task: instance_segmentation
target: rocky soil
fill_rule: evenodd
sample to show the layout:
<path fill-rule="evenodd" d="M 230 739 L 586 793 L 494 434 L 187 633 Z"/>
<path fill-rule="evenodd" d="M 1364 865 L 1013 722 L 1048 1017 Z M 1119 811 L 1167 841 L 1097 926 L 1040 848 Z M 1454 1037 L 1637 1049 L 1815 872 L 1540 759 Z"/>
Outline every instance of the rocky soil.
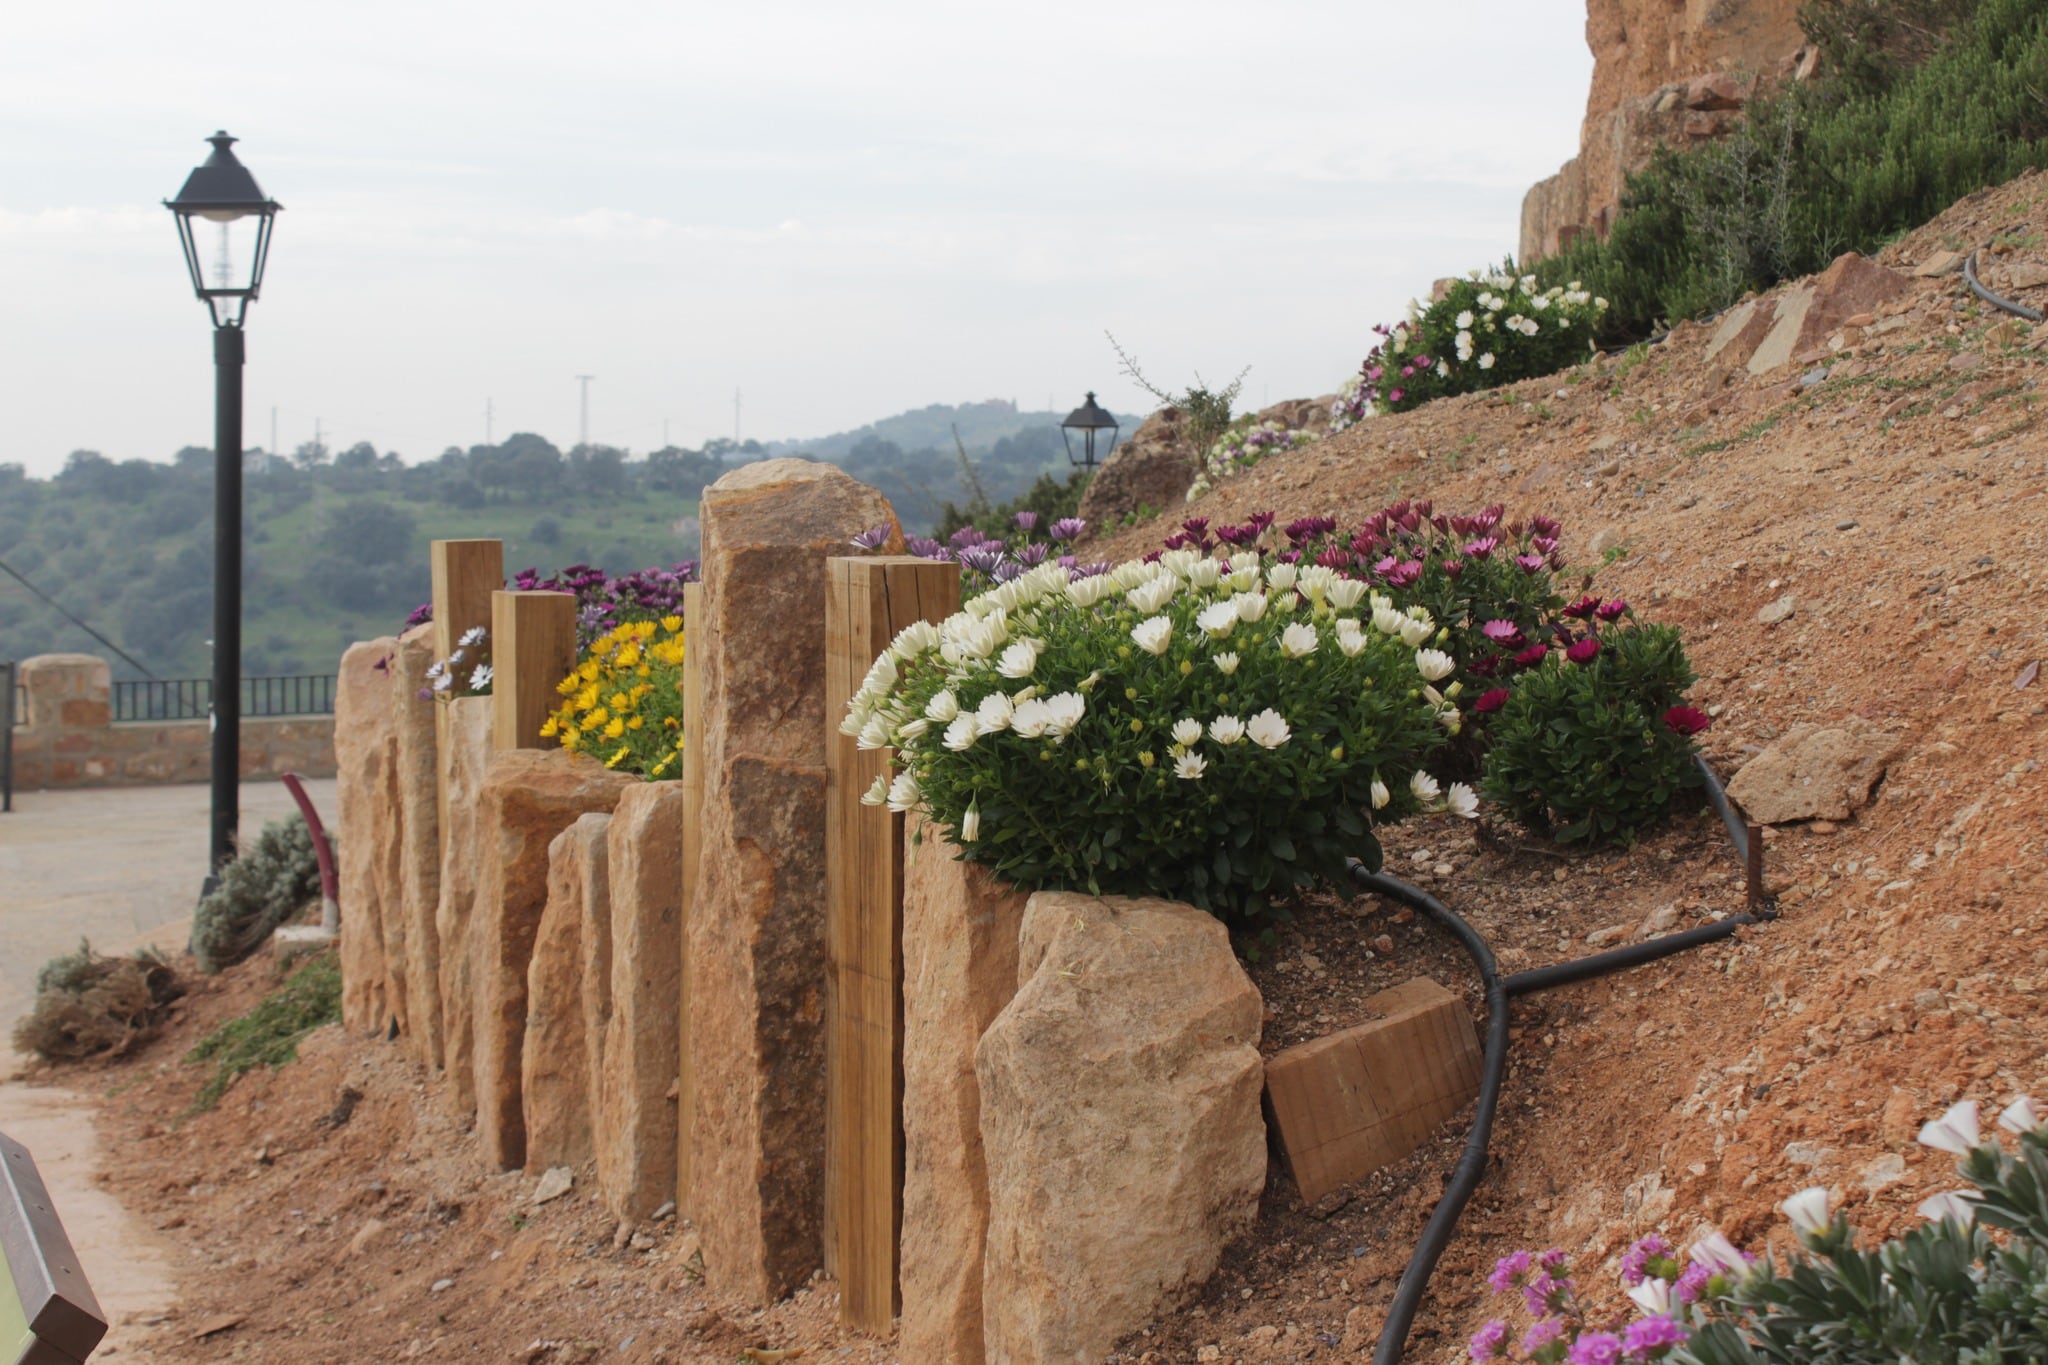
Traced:
<path fill-rule="evenodd" d="M 1656 966 L 1516 1002 L 1513 1065 L 1488 1175 L 1434 1281 L 1408 1359 L 1452 1361 L 1487 1309 L 1482 1279 L 1493 1258 L 1517 1247 L 1564 1246 L 1596 1300 L 1615 1302 L 1618 1251 L 1651 1229 L 1679 1241 L 1709 1223 L 1752 1245 L 1783 1235 L 1772 1206 L 1801 1186 L 1827 1184 L 1869 1234 L 1908 1226 L 1917 1199 L 1956 1183 L 1948 1160 L 1913 1143 L 1916 1126 L 1955 1098 L 2048 1094 L 2048 903 L 2048 786 L 2040 773 L 2048 698 L 2048 451 L 2034 331 L 1985 309 L 1946 273 L 1764 376 L 1703 361 L 1715 323 L 1685 324 L 1661 344 L 1540 381 L 1373 421 L 1233 479 L 1190 511 L 1225 521 L 1261 509 L 1360 517 L 1398 496 L 1559 516 L 1574 560 L 1599 569 L 1599 587 L 1687 630 L 1714 761 L 1729 773 L 1793 728 L 1862 718 L 1898 746 L 1867 806 L 1772 831 L 1767 866 L 1784 918 Z M 254 1000 L 264 968 L 251 965 L 198 992 L 170 1033 L 136 1059 L 103 1072 L 111 1190 L 184 1247 L 181 1309 L 151 1326 L 145 1359 L 301 1362 L 395 1358 L 729 1362 L 793 1352 L 855 1364 L 893 1359 L 892 1345 L 840 1334 L 829 1281 L 761 1314 L 704 1294 L 694 1233 L 671 1216 L 617 1227 L 576 1187 L 541 1205 L 532 1178 L 490 1172 L 474 1137 L 447 1120 L 436 1081 L 385 1043 L 324 1031 L 281 1073 L 245 1077 L 210 1116 L 184 1113 L 201 1077 L 178 1060 L 203 1029 Z M 1258 1228 L 1189 1307 L 1124 1345 L 1125 1362 L 1360 1359 L 1463 1139 L 1462 1118 L 1400 1166 L 1303 1210 L 1282 1170 L 1269 1180 Z M 1420 821 L 1389 838 L 1389 861 L 1470 916 L 1517 968 L 1737 909 L 1742 882 L 1716 821 L 1684 812 L 1631 852 L 1560 851 L 1494 827 Z M 1257 965 L 1271 1049 L 1353 1021 L 1365 995 L 1423 972 L 1478 1000 L 1470 970 L 1446 939 L 1390 906 L 1336 898 L 1310 903 Z M 1986 273 L 2039 304 L 2048 281 L 2048 179 L 2031 177 L 1966 200 L 1881 258 L 1906 270 L 1942 251 L 1993 243 Z M 1121 531 L 1100 553 L 1142 553 L 1172 527 L 1164 520 Z"/>

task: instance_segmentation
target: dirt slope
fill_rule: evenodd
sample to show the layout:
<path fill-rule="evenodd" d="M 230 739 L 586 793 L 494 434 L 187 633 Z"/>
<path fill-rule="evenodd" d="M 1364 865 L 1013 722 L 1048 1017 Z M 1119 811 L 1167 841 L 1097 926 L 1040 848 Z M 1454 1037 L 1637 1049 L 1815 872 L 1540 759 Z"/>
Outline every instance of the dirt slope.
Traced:
<path fill-rule="evenodd" d="M 1752 1243 L 1776 1231 L 1775 1202 L 1804 1184 L 1831 1184 L 1869 1231 L 1903 1227 L 1922 1194 L 1954 1184 L 1948 1162 L 1913 1145 L 1916 1125 L 1957 1096 L 2048 1095 L 2042 750 L 2048 682 L 2015 690 L 2022 668 L 2048 654 L 2048 438 L 2038 426 L 2040 357 L 1949 279 L 1917 282 L 1897 328 L 1836 355 L 1828 378 L 1800 390 L 1798 371 L 1730 382 L 1701 363 L 1709 328 L 1689 324 L 1647 354 L 1378 421 L 1261 466 L 1189 510 L 1223 521 L 1258 510 L 1362 516 L 1399 495 L 1561 517 L 1575 561 L 1615 556 L 1600 586 L 1689 631 L 1702 703 L 1721 708 L 1707 747 L 1726 772 L 1793 724 L 1858 713 L 1897 733 L 1905 747 L 1873 806 L 1852 823 L 1776 831 L 1768 851 L 1785 918 L 1732 944 L 1517 1004 L 1515 1064 L 1489 1175 L 1439 1273 L 1409 1359 L 1452 1361 L 1486 1309 L 1480 1280 L 1493 1258 L 1518 1246 L 1564 1245 L 1593 1289 L 1608 1289 L 1618 1249 L 1652 1228 L 1679 1239 L 1707 1220 Z M 251 966 L 196 997 L 173 1032 L 139 1060 L 107 1072 L 103 1129 L 121 1159 L 108 1185 L 184 1248 L 179 1313 L 151 1325 L 145 1360 L 312 1362 L 390 1358 L 732 1362 L 746 1348 L 794 1348 L 854 1365 L 893 1358 L 890 1345 L 839 1335 L 829 1282 L 764 1315 L 709 1301 L 695 1278 L 693 1235 L 672 1220 L 617 1230 L 578 1191 L 535 1209 L 530 1179 L 487 1172 L 471 1138 L 443 1117 L 438 1084 L 384 1043 L 318 1034 L 295 1066 L 239 1082 L 215 1115 L 183 1115 L 200 1076 L 176 1061 L 205 1027 L 248 1004 L 264 982 Z M 1463 1138 L 1455 1124 L 1401 1167 L 1306 1212 L 1276 1171 L 1259 1232 L 1190 1308 L 1128 1344 L 1120 1358 L 1158 1362 L 1358 1359 Z M 1680 925 L 1735 907 L 1740 887 L 1712 822 L 1687 815 L 1628 854 L 1562 855 L 1431 821 L 1398 832 L 1389 854 L 1500 941 L 1512 967 L 1582 954 L 1589 932 L 1674 911 Z M 1340 1024 L 1365 994 L 1424 970 L 1471 994 L 1474 983 L 1434 932 L 1381 906 L 1320 902 L 1256 970 L 1273 1010 L 1270 1045 Z M 1886 254 L 1892 265 L 2001 234 L 2014 264 L 2048 257 L 2048 180 L 2029 178 L 1966 202 Z M 1129 530 L 1102 550 L 1138 554 L 1172 528 L 1163 522 Z M 1758 609 L 1789 594 L 1794 614 L 1766 627 Z"/>

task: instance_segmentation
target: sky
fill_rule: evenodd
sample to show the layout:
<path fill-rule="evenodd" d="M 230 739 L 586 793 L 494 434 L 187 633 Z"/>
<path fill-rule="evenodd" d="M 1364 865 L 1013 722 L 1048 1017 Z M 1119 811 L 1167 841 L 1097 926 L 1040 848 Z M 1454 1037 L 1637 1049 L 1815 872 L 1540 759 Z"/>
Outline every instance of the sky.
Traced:
<path fill-rule="evenodd" d="M 1092 389 L 1120 415 L 1154 406 L 1119 370 L 1106 331 L 1166 390 L 1246 373 L 1242 407 L 1332 391 L 1359 366 L 1372 332 L 1438 277 L 1493 263 L 1515 248 L 1522 193 L 1575 152 L 1590 76 L 1582 0 L 1040 2 L 1031 5 L 738 3 L 217 3 L 199 10 L 128 0 L 9 6 L 0 51 L 0 455 L 46 477 L 76 448 L 157 460 L 213 438 L 212 348 L 164 207 L 222 127 L 267 193 L 283 203 L 263 293 L 249 314 L 245 442 L 289 451 L 319 432 L 336 450 L 363 440 L 416 461 L 487 437 L 532 430 L 566 447 L 579 438 L 579 374 L 589 374 L 589 439 L 638 451 L 738 434 L 764 440 L 822 435 L 925 404 L 999 398 L 1065 410 Z"/>

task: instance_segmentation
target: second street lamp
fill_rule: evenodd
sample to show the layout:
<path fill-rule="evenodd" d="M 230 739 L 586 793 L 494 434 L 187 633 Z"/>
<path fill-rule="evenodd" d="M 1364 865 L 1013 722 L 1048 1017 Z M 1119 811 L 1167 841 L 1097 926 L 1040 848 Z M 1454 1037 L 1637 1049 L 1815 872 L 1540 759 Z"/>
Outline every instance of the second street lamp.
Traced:
<path fill-rule="evenodd" d="M 1063 437 L 1072 464 L 1092 472 L 1100 460 L 1106 459 L 1115 444 L 1118 424 L 1111 414 L 1097 405 L 1095 393 L 1088 391 L 1083 405 L 1072 412 L 1061 424 Z M 1076 451 L 1074 438 L 1079 435 L 1082 447 Z"/>
<path fill-rule="evenodd" d="M 214 888 L 220 868 L 235 858 L 238 815 L 242 545 L 242 375 L 245 358 L 243 326 L 249 305 L 259 296 L 275 216 L 282 206 L 266 197 L 231 149 L 236 140 L 222 131 L 208 139 L 214 152 L 191 172 L 178 195 L 164 204 L 174 213 L 192 286 L 213 317 L 216 375 L 214 612 L 211 723 L 211 818 L 208 875 L 202 895 Z"/>

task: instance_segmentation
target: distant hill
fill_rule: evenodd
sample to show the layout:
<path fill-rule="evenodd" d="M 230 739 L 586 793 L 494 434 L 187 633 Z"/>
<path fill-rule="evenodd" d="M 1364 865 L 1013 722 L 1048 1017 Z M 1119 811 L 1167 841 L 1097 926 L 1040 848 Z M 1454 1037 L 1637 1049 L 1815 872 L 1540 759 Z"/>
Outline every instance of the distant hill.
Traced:
<path fill-rule="evenodd" d="M 338 453 L 308 444 L 288 459 L 251 451 L 245 461 L 244 671 L 251 674 L 330 673 L 347 643 L 392 631 L 429 595 L 427 545 L 433 538 L 503 538 L 508 570 L 585 562 L 618 574 L 698 556 L 697 495 L 727 468 L 774 454 L 806 454 L 835 461 L 888 496 L 909 531 L 929 532 L 950 503 L 965 505 L 974 493 L 952 438 L 956 423 L 982 494 L 995 504 L 1018 497 L 1046 472 L 1064 480 L 1070 468 L 1054 413 L 1022 413 L 1006 401 L 923 408 L 815 440 L 766 443 L 713 440 L 697 451 L 669 447 L 635 459 L 607 446 L 562 450 L 532 432 L 409 465 L 364 443 Z M 212 587 L 212 451 L 192 446 L 167 461 L 114 461 L 80 450 L 53 479 L 29 479 L 20 466 L 0 463 L 0 559 L 164 678 L 208 674 Z M 13 579 L 0 574 L 0 660 L 63 651 L 108 651 Z M 141 676 L 116 659 L 116 677 Z"/>

